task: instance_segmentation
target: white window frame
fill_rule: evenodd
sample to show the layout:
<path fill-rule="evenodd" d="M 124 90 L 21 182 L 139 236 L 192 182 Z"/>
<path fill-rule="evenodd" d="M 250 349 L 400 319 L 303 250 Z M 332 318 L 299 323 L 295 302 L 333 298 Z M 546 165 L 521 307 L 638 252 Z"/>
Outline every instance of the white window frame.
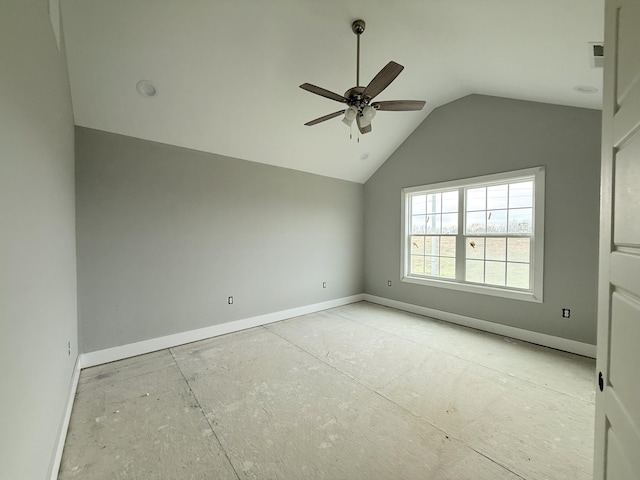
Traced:
<path fill-rule="evenodd" d="M 541 303 L 543 298 L 544 228 L 545 168 L 541 166 L 527 169 L 433 184 L 403 188 L 402 192 L 401 251 L 401 281 L 409 283 L 493 296 Z M 418 192 L 432 192 L 450 189 L 460 189 L 460 198 L 458 212 L 460 226 L 466 225 L 466 206 L 463 200 L 463 189 L 468 188 L 487 186 L 493 184 L 507 182 L 514 182 L 526 179 L 534 179 L 533 220 L 533 230 L 531 250 L 531 258 L 532 277 L 529 290 L 525 290 L 491 285 L 471 283 L 462 280 L 431 277 L 414 276 L 410 275 L 410 255 L 409 243 L 411 234 L 408 230 L 411 224 L 409 216 L 411 209 L 409 205 L 410 194 Z M 456 264 L 458 269 L 461 262 L 465 261 L 464 249 L 456 248 Z M 465 238 L 464 228 L 459 228 L 457 238 Z M 457 244 L 464 245 L 464 241 Z"/>

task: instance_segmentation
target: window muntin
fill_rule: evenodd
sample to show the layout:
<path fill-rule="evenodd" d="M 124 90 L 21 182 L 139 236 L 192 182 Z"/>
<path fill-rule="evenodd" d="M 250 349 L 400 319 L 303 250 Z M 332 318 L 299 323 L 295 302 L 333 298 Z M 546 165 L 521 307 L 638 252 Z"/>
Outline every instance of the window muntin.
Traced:
<path fill-rule="evenodd" d="M 404 262 L 403 281 L 419 283 L 535 301 L 542 301 L 542 254 L 544 199 L 544 168 L 532 169 L 403 190 L 403 256 Z"/>

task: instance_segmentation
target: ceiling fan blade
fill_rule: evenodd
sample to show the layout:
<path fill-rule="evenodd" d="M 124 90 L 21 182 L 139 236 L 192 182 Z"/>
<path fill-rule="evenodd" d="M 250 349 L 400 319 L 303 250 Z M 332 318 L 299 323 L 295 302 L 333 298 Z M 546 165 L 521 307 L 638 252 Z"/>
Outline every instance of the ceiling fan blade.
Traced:
<path fill-rule="evenodd" d="M 375 97 L 385 89 L 402 71 L 404 67 L 395 62 L 391 61 L 377 74 L 365 88 L 362 95 L 371 99 Z"/>
<path fill-rule="evenodd" d="M 307 83 L 305 83 L 299 86 L 301 88 L 315 94 L 337 101 L 345 104 L 348 100 L 343 96 L 335 93 L 314 85 Z"/>
<path fill-rule="evenodd" d="M 356 120 L 358 128 L 361 134 L 363 134 L 363 135 L 372 131 L 372 129 L 371 124 L 370 124 L 366 126 L 365 127 L 361 126 L 360 119 L 361 121 L 361 115 L 357 115 Z"/>
<path fill-rule="evenodd" d="M 371 104 L 375 109 L 383 111 L 415 111 L 422 110 L 426 102 L 425 101 L 409 100 L 395 100 L 393 101 L 387 101 L 375 102 Z"/>
<path fill-rule="evenodd" d="M 345 110 L 342 110 L 326 115 L 305 123 L 306 126 L 312 126 L 325 121 L 336 117 L 341 115 L 345 113 Z"/>

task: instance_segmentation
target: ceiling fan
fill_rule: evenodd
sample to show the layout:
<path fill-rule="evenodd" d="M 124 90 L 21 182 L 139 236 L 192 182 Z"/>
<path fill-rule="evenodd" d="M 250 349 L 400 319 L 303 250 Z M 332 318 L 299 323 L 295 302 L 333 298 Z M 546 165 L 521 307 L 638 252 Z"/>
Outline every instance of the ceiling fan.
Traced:
<path fill-rule="evenodd" d="M 359 130 L 363 135 L 372 131 L 371 122 L 375 115 L 377 110 L 388 111 L 417 111 L 422 109 L 426 102 L 417 100 L 398 100 L 371 102 L 379 94 L 401 73 L 404 67 L 393 61 L 389 62 L 371 81 L 366 87 L 360 86 L 359 72 L 360 68 L 360 35 L 365 31 L 365 22 L 360 19 L 352 22 L 352 31 L 357 35 L 357 50 L 356 85 L 345 92 L 344 96 L 335 93 L 320 87 L 307 83 L 300 85 L 301 88 L 315 94 L 346 104 L 346 108 L 310 121 L 304 124 L 309 127 L 344 114 L 343 122 L 350 126 L 356 121 Z"/>

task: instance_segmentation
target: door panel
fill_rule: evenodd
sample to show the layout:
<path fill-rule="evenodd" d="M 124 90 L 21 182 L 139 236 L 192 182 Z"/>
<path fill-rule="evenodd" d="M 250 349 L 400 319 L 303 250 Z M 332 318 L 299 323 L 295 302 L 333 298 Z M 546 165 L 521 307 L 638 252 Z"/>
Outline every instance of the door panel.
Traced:
<path fill-rule="evenodd" d="M 634 130 L 638 128 L 639 121 L 635 105 L 640 101 L 640 82 L 636 82 L 629 91 L 622 104 L 618 106 L 618 110 L 616 114 L 616 122 L 612 125 L 613 129 L 613 135 L 614 145 L 623 146 L 625 140 Z"/>
<path fill-rule="evenodd" d="M 625 36 L 624 41 L 619 41 L 618 56 L 617 88 L 618 102 L 622 101 L 633 84 L 638 82 L 638 75 L 640 71 L 640 29 L 638 29 L 638 17 L 640 17 L 640 2 L 631 0 L 623 3 L 618 20 L 618 31 Z"/>
<path fill-rule="evenodd" d="M 598 350 L 597 361 L 599 386 L 596 398 L 596 423 L 594 480 L 640 480 L 640 0 L 605 0 L 605 60 L 603 106 L 602 166 L 598 308 Z"/>
<path fill-rule="evenodd" d="M 611 253 L 610 283 L 622 289 L 639 298 L 640 298 L 640 280 L 637 273 L 640 272 L 640 256 L 618 252 Z"/>
<path fill-rule="evenodd" d="M 619 441 L 611 429 L 609 427 L 607 434 L 607 441 L 608 445 L 607 454 L 607 478 L 612 479 L 624 479 L 633 478 L 632 473 L 632 468 L 627 462 Z"/>
<path fill-rule="evenodd" d="M 640 211 L 637 207 L 640 203 L 640 135 L 635 135 L 617 152 L 615 162 L 615 192 L 614 243 L 618 245 L 622 244 L 640 246 Z"/>
<path fill-rule="evenodd" d="M 626 373 L 631 365 L 636 375 L 640 375 L 637 370 L 640 366 L 640 349 L 636 342 L 640 335 L 640 303 L 620 293 L 614 293 L 612 297 L 612 305 L 610 343 L 609 378 L 610 386 L 616 391 L 619 404 L 632 406 L 640 402 L 640 381 L 631 381 Z M 635 425 L 636 430 L 640 425 L 640 408 L 631 408 L 628 413 L 629 418 Z"/>

